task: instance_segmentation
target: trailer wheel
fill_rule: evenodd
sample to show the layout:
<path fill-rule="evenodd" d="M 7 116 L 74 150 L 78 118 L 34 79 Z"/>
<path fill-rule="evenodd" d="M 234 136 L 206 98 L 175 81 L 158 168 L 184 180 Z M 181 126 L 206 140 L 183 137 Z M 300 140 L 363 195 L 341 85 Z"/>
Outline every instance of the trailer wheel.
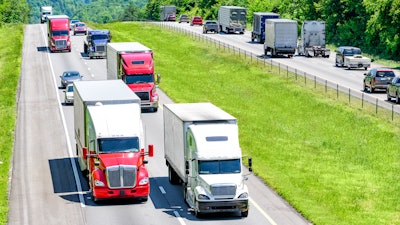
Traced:
<path fill-rule="evenodd" d="M 171 166 L 168 166 L 168 174 L 169 182 L 174 185 L 181 183 L 179 182 L 180 180 L 177 174 Z"/>

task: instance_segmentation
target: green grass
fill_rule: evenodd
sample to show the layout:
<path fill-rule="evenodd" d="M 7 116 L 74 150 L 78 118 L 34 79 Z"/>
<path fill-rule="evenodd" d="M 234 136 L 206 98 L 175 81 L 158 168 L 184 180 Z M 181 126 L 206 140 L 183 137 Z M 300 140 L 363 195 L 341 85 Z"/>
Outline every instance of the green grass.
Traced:
<path fill-rule="evenodd" d="M 14 132 L 16 117 L 16 91 L 20 72 L 22 44 L 23 40 L 23 25 L 8 24 L 0 27 L 0 108 L 0 122 L 1 126 L 0 133 L 0 224 L 6 224 L 8 208 L 8 189 L 9 173 L 11 162 L 14 137 Z"/>
<path fill-rule="evenodd" d="M 233 53 L 197 39 L 163 29 L 157 26 L 134 23 L 115 23 L 103 25 L 90 25 L 94 28 L 110 29 L 113 36 L 113 42 L 123 42 L 138 41 L 154 50 L 156 73 L 160 73 L 162 77 L 160 87 L 176 102 L 212 102 L 237 117 L 239 121 L 241 146 L 245 154 L 253 157 L 255 173 L 287 200 L 301 213 L 313 223 L 327 225 L 400 224 L 400 162 L 400 134 L 397 126 L 350 105 L 327 97 L 319 93 L 287 80 L 285 76 L 278 76 L 248 60 L 233 55 Z"/>

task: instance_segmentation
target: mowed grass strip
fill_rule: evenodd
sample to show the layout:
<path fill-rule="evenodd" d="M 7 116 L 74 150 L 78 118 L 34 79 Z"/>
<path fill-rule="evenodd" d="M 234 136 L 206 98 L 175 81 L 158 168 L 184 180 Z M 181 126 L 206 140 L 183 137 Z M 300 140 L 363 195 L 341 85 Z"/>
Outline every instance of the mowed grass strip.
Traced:
<path fill-rule="evenodd" d="M 13 24 L 8 24 L 0 26 L 0 107 L 0 177 L 0 224 L 6 224 L 7 220 L 8 204 L 8 185 L 12 156 L 12 152 L 14 137 L 14 133 L 16 117 L 16 93 L 20 72 L 23 35 L 23 25 Z"/>
<path fill-rule="evenodd" d="M 251 155 L 254 160 L 254 171 L 260 177 L 314 224 L 341 225 L 400 224 L 400 142 L 399 127 L 378 119 L 348 105 L 340 103 L 288 81 L 244 60 L 203 41 L 195 40 L 189 36 L 161 28 L 155 25 L 131 22 L 133 23 L 116 23 L 91 26 L 100 29 L 110 29 L 113 36 L 113 42 L 140 42 L 153 49 L 155 58 L 155 70 L 162 75 L 160 87 L 176 102 L 202 102 L 209 101 L 224 109 L 238 118 L 240 127 L 240 143 L 245 155 Z"/>

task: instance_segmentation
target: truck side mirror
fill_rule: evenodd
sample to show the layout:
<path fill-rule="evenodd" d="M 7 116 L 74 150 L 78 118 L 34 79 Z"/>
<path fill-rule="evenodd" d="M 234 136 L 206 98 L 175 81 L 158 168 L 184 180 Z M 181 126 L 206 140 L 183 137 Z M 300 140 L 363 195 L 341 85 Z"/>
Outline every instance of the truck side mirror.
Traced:
<path fill-rule="evenodd" d="M 248 159 L 249 171 L 252 172 L 252 159 L 250 156 Z"/>
<path fill-rule="evenodd" d="M 159 84 L 161 80 L 161 78 L 160 74 L 157 74 L 157 84 Z"/>
<path fill-rule="evenodd" d="M 83 159 L 86 160 L 87 159 L 88 149 L 87 147 L 83 147 L 82 150 L 83 154 L 82 152 L 83 156 Z"/>
<path fill-rule="evenodd" d="M 153 157 L 154 153 L 154 145 L 150 144 L 152 145 L 148 145 L 148 155 L 149 157 Z"/>

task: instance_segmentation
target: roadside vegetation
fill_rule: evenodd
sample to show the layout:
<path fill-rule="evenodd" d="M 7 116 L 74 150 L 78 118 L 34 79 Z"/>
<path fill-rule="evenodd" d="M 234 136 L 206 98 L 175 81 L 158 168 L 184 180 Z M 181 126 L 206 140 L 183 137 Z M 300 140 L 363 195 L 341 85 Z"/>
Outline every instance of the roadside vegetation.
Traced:
<path fill-rule="evenodd" d="M 10 170 L 12 155 L 12 151 L 14 139 L 14 132 L 16 117 L 16 95 L 21 63 L 21 56 L 23 37 L 23 25 L 13 24 L 9 24 L 0 27 L 0 109 L 0 122 L 1 126 L 0 133 L 0 224 L 6 224 L 8 208 L 8 190 Z"/>
<path fill-rule="evenodd" d="M 95 24 L 89 25 L 95 29 L 110 29 L 113 36 L 113 42 L 140 42 L 154 50 L 156 73 L 160 73 L 162 78 L 160 88 L 176 102 L 212 102 L 237 117 L 239 121 L 241 146 L 245 154 L 253 157 L 255 173 L 314 224 L 335 225 L 400 224 L 400 203 L 397 198 L 400 194 L 400 131 L 397 126 L 342 103 L 335 101 L 271 73 L 250 62 L 246 62 L 228 52 L 221 52 L 215 47 L 163 29 L 156 25 L 132 23 L 112 23 L 107 25 Z"/>

